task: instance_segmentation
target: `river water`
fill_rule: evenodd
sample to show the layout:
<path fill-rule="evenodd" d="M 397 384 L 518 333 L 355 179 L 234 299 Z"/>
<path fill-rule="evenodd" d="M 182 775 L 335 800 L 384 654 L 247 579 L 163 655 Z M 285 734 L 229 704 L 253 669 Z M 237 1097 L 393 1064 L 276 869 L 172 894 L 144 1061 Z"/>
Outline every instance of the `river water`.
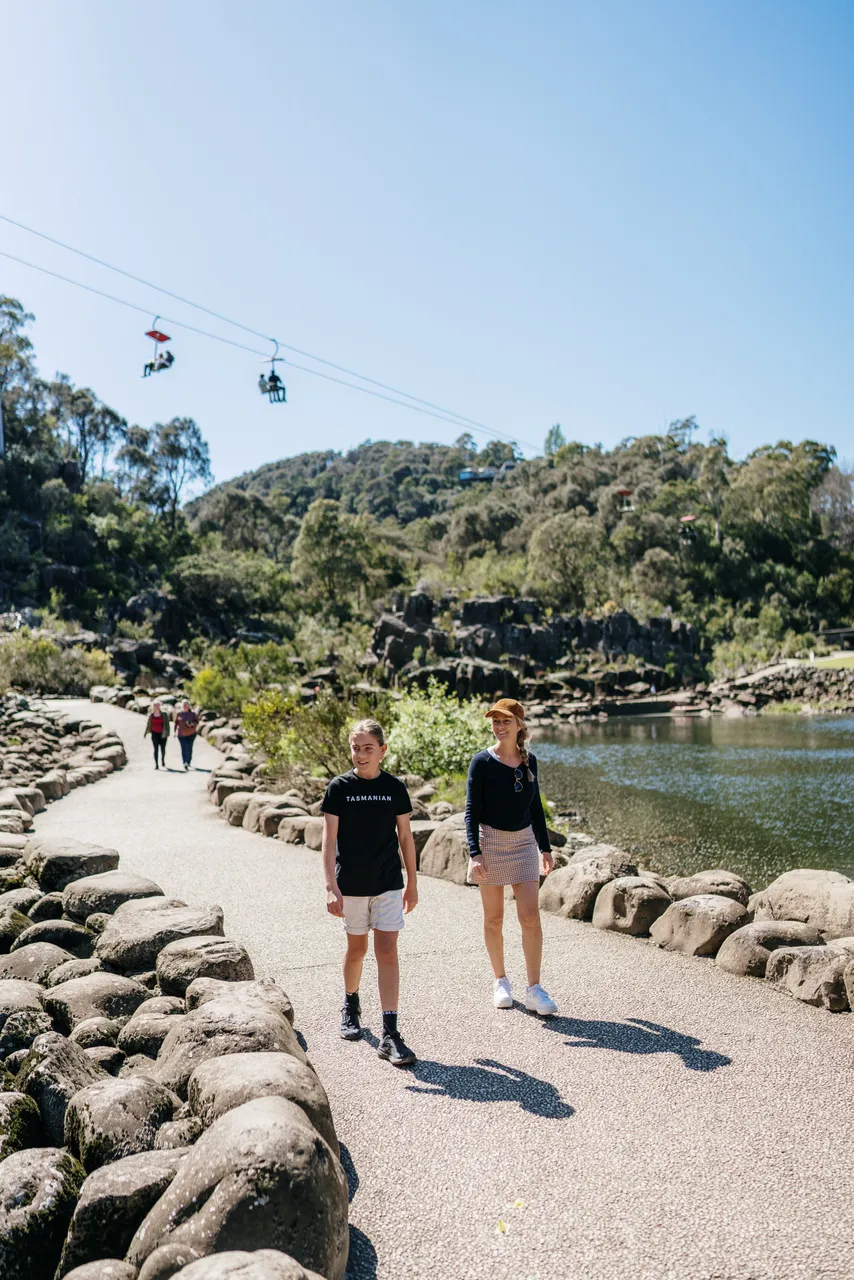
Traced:
<path fill-rule="evenodd" d="M 761 716 L 735 719 L 614 718 L 606 722 L 584 723 L 538 733 L 534 748 L 540 762 L 543 790 L 556 809 L 576 809 L 581 817 L 570 826 L 636 854 L 645 865 L 666 875 L 722 866 L 743 875 L 758 889 L 784 871 L 800 866 L 833 869 L 854 877 L 854 717 Z"/>

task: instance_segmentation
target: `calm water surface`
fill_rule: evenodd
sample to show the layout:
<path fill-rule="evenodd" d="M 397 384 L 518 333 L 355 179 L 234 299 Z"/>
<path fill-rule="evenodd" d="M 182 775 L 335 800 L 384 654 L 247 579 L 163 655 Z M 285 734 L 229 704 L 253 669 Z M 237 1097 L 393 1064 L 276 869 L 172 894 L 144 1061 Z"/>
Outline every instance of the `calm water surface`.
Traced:
<path fill-rule="evenodd" d="M 582 820 L 572 826 L 638 855 L 649 866 L 665 874 L 688 873 L 705 868 L 726 867 L 745 876 L 756 889 L 794 866 L 828 868 L 854 876 L 854 717 L 804 717 L 762 716 L 736 719 L 621 718 L 602 723 L 581 724 L 538 734 L 534 750 L 542 764 L 543 789 L 556 808 L 577 808 Z"/>

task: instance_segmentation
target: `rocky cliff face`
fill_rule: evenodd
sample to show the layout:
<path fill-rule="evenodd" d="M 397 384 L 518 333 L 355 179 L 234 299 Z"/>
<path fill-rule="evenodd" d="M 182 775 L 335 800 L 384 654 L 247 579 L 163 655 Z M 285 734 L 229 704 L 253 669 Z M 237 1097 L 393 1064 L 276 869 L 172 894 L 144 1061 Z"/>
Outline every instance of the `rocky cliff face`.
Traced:
<path fill-rule="evenodd" d="M 518 694 L 520 680 L 569 663 L 574 657 L 595 654 L 607 661 L 631 657 L 661 669 L 673 663 L 679 673 L 694 671 L 703 661 L 700 636 L 695 628 L 663 616 L 643 624 L 623 610 L 603 619 L 564 615 L 544 617 L 537 600 L 504 596 L 469 599 L 453 614 L 450 632 L 436 625 L 434 600 L 424 592 L 411 594 L 398 611 L 382 614 L 375 627 L 370 658 L 387 678 L 423 684 L 426 672 L 463 694 L 495 693 Z M 668 681 L 662 669 L 658 685 L 663 688 Z"/>

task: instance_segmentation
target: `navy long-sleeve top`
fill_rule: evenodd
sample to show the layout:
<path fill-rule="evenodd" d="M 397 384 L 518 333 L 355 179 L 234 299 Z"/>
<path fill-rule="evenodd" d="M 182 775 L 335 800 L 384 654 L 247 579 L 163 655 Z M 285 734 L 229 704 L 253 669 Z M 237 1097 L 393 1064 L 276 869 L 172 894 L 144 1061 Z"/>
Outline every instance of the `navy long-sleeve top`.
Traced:
<path fill-rule="evenodd" d="M 527 770 L 524 765 L 517 771 L 511 766 L 504 764 L 489 750 L 483 750 L 474 756 L 469 767 L 465 816 L 468 845 L 471 857 L 481 857 L 479 826 L 483 824 L 505 831 L 520 831 L 532 826 L 539 850 L 549 852 L 551 848 L 538 784 L 536 757 L 529 753 Z M 519 792 L 515 788 L 517 778 L 521 779 L 522 787 Z M 528 768 L 533 776 L 533 782 L 528 777 Z"/>

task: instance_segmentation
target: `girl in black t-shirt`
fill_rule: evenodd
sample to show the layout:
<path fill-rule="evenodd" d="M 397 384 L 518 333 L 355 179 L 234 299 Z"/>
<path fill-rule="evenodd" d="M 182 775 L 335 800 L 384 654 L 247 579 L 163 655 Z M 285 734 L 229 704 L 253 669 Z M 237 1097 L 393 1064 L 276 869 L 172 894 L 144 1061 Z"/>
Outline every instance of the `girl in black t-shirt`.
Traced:
<path fill-rule="evenodd" d="M 522 705 L 505 697 L 486 712 L 496 741 L 494 746 L 475 755 L 469 768 L 465 819 L 470 856 L 469 879 L 480 887 L 484 920 L 484 939 L 494 973 L 493 1005 L 497 1008 L 512 1008 L 513 1000 L 504 964 L 503 927 L 505 885 L 512 884 L 521 930 L 527 977 L 524 1006 L 544 1017 L 557 1013 L 557 1005 L 541 985 L 542 935 L 538 900 L 541 865 L 547 875 L 554 865 L 538 784 L 536 759 L 525 747 L 527 736 Z"/>
<path fill-rule="evenodd" d="M 361 1037 L 359 987 L 369 932 L 373 928 L 379 991 L 383 1013 L 383 1035 L 376 1052 L 399 1067 L 415 1062 L 415 1054 L 405 1045 L 397 1027 L 399 984 L 398 933 L 404 924 L 404 915 L 417 905 L 415 847 L 410 825 L 411 803 L 404 783 L 379 767 L 387 751 L 383 730 L 374 719 L 356 723 L 349 736 L 353 769 L 331 780 L 322 803 L 324 817 L 323 852 L 328 912 L 344 921 L 348 944 L 343 967 L 345 997 L 340 1026 L 341 1038 L 352 1040 Z M 401 861 L 407 872 L 405 889 Z"/>

